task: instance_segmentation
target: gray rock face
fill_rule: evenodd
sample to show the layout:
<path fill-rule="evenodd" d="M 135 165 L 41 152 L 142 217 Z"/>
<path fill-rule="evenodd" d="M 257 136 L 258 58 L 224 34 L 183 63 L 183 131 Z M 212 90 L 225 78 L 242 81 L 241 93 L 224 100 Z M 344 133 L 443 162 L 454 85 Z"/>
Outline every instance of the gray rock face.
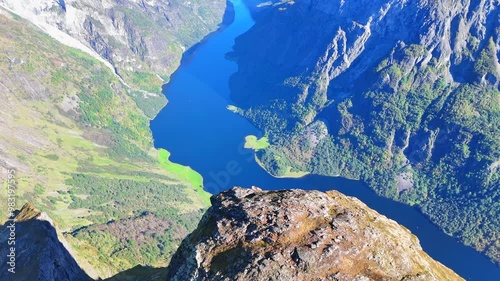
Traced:
<path fill-rule="evenodd" d="M 324 193 L 317 191 L 290 190 L 282 191 L 262 191 L 256 188 L 246 189 L 237 187 L 212 197 L 212 207 L 207 211 L 197 229 L 185 239 L 171 261 L 167 280 L 350 280 L 463 280 L 452 271 L 432 259 L 422 250 L 416 237 L 403 227 L 372 210 L 358 200 L 334 191 Z"/>
<path fill-rule="evenodd" d="M 207 34 L 215 30 L 222 19 L 226 5 L 224 0 L 181 1 L 177 0 L 169 1 L 148 0 L 144 1 L 132 0 L 107 0 L 103 1 L 89 0 L 65 0 L 55 1 L 45 0 L 41 1 L 35 0 L 26 1 L 8 0 L 1 0 L 0 5 L 29 20 L 65 44 L 72 45 L 82 44 L 112 64 L 118 73 L 130 84 L 138 83 L 130 72 L 141 72 L 154 75 L 158 74 L 166 79 L 178 66 L 183 52 L 200 40 Z"/>
<path fill-rule="evenodd" d="M 253 106 L 279 98 L 313 107 L 319 111 L 331 101 L 341 99 L 357 90 L 356 86 L 386 57 L 395 62 L 402 58 L 398 51 L 409 45 L 417 45 L 422 50 L 409 61 L 405 61 L 403 70 L 407 75 L 412 69 L 424 67 L 432 61 L 433 65 L 447 67 L 447 80 L 451 82 L 472 79 L 464 71 L 471 67 L 481 48 L 493 34 L 498 35 L 500 1 L 496 0 L 473 1 L 469 0 L 453 1 L 398 1 L 394 0 L 360 1 L 299 0 L 284 3 L 272 8 L 263 8 L 255 26 L 247 33 L 239 38 L 235 47 L 235 54 L 241 70 L 232 77 L 232 83 L 238 91 L 233 98 L 242 105 Z M 264 44 L 259 44 L 259 48 L 253 48 L 251 42 L 258 35 Z M 380 82 L 391 87 L 399 82 L 387 79 Z M 500 50 L 500 39 L 496 39 L 496 50 Z M 500 75 L 500 67 L 497 62 L 497 68 Z"/>
<path fill-rule="evenodd" d="M 36 210 L 31 204 L 26 204 L 21 210 L 16 217 L 17 221 L 15 224 L 15 245 L 6 248 L 7 240 L 11 233 L 10 222 L 0 227 L 0 242 L 2 246 L 0 249 L 0 268 L 2 271 L 1 280 L 12 281 L 46 281 L 50 280 L 65 281 L 88 281 L 93 280 L 82 270 L 68 250 L 66 245 L 59 238 L 55 229 L 47 215 Z M 11 254 L 10 247 L 15 248 L 15 273 L 9 273 L 7 270 L 12 267 L 8 263 L 11 258 L 7 256 Z"/>

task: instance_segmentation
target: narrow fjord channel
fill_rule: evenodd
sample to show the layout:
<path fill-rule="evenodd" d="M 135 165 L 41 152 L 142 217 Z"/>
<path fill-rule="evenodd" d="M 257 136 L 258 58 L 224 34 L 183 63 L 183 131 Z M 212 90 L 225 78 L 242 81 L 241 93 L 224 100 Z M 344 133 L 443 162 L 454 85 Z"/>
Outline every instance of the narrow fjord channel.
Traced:
<path fill-rule="evenodd" d="M 257 186 L 263 189 L 288 189 L 293 188 L 325 190 L 335 189 L 347 195 L 356 197 L 372 208 L 405 226 L 418 236 L 424 250 L 434 258 L 452 269 L 466 279 L 479 281 L 500 280 L 500 269 L 485 257 L 471 248 L 463 245 L 445 234 L 416 209 L 378 196 L 361 182 L 338 178 L 310 175 L 299 179 L 273 178 L 255 162 L 252 151 L 243 148 L 244 136 L 262 134 L 245 119 L 225 108 L 230 105 L 228 79 L 237 69 L 236 63 L 226 60 L 224 55 L 231 50 L 235 38 L 249 29 L 253 23 L 247 8 L 240 0 L 232 0 L 235 13 L 234 21 L 228 27 L 214 34 L 198 46 L 195 52 L 186 59 L 163 90 L 170 102 L 151 123 L 156 148 L 164 148 L 171 152 L 171 160 L 193 168 L 203 176 L 205 189 L 212 194 L 236 186 L 250 187 Z"/>

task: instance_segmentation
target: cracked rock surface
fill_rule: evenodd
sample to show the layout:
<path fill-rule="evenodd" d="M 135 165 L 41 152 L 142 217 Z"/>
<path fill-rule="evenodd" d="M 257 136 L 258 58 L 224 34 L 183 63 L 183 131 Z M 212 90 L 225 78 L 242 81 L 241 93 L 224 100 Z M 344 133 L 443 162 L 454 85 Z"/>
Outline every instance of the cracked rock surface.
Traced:
<path fill-rule="evenodd" d="M 452 271 L 433 259 L 423 251 L 417 238 L 406 228 L 371 209 L 356 198 L 346 196 L 336 191 L 327 192 L 296 190 L 270 191 L 262 191 L 257 188 L 247 189 L 236 187 L 211 198 L 212 206 L 204 216 L 197 229 L 185 239 L 171 261 L 169 275 L 169 280 L 427 280 L 464 280 Z"/>

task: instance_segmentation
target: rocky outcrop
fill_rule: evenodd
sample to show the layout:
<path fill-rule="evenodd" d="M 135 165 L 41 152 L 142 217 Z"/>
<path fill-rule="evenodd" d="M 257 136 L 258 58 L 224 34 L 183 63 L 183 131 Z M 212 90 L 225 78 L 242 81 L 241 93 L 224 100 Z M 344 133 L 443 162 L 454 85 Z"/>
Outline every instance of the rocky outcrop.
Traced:
<path fill-rule="evenodd" d="M 68 250 L 68 244 L 59 236 L 51 220 L 47 215 L 34 208 L 31 204 L 27 203 L 22 208 L 15 217 L 15 222 L 9 221 L 4 225 L 0 227 L 0 242 L 2 246 L 0 249 L 0 268 L 2 271 L 2 280 L 15 281 L 35 281 L 58 280 L 87 281 L 92 280 L 78 264 Z M 9 241 L 14 241 L 14 243 L 7 244 L 10 237 L 15 237 Z M 11 272 L 7 271 L 12 268 Z"/>
<path fill-rule="evenodd" d="M 422 250 L 418 240 L 409 230 L 371 209 L 357 199 L 347 196 L 335 191 L 326 192 L 295 190 L 271 191 L 263 191 L 257 188 L 247 189 L 237 187 L 212 197 L 212 207 L 207 211 L 197 229 L 185 239 L 170 263 L 168 280 L 361 280 L 464 280 L 447 268 L 431 258 Z"/>

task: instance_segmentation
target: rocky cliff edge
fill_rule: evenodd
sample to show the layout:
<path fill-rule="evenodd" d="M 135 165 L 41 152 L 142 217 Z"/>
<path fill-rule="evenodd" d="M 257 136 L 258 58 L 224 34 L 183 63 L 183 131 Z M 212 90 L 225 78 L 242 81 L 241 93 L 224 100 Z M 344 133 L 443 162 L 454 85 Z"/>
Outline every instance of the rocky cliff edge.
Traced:
<path fill-rule="evenodd" d="M 407 280 L 464 280 L 452 271 L 433 259 L 422 250 L 418 240 L 409 230 L 371 209 L 356 198 L 348 197 L 336 191 L 327 192 L 295 190 L 271 191 L 263 191 L 257 188 L 247 189 L 237 187 L 212 197 L 212 206 L 204 216 L 197 229 L 185 239 L 173 258 L 169 268 L 169 276 L 167 280 Z"/>

